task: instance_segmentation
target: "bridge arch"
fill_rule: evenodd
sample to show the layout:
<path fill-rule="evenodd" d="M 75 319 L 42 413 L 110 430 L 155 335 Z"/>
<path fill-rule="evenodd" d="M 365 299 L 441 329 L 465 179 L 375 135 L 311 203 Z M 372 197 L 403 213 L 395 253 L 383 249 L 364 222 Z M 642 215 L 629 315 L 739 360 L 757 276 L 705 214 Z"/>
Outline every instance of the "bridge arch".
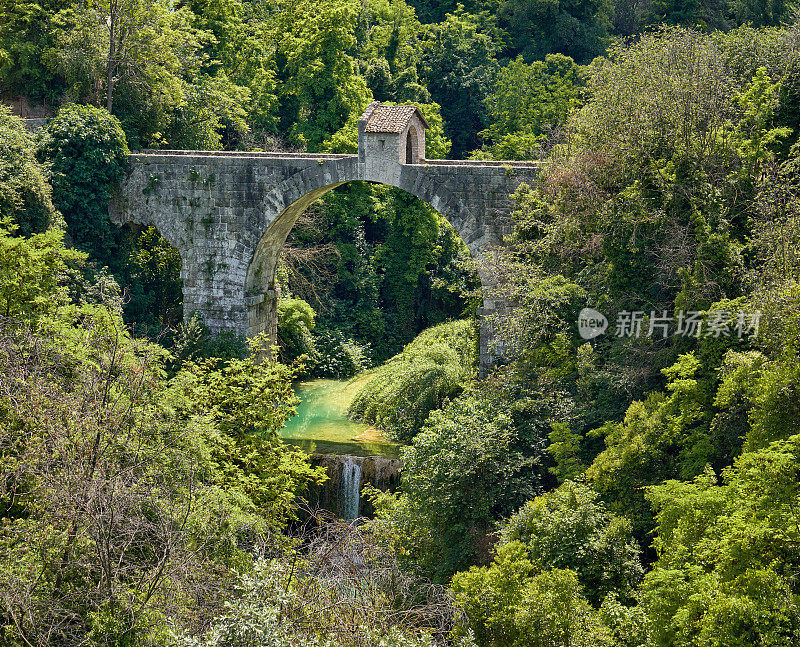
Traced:
<path fill-rule="evenodd" d="M 363 175 L 343 160 L 343 163 L 327 165 L 323 173 L 313 168 L 303 169 L 285 180 L 265 195 L 263 216 L 252 230 L 251 247 L 253 254 L 248 266 L 246 286 L 248 313 L 247 336 L 251 337 L 263 332 L 272 338 L 277 338 L 277 302 L 279 298 L 275 277 L 280 254 L 287 238 L 298 219 L 314 202 L 334 189 L 352 181 L 364 181 Z M 413 171 L 405 175 L 389 176 L 381 182 L 374 180 L 369 182 L 401 189 L 437 210 L 451 225 L 466 244 L 474 258 L 486 247 L 485 235 L 475 236 L 476 232 L 482 232 L 474 213 L 458 201 L 445 183 L 410 182 Z M 483 284 L 486 277 L 480 275 Z M 496 237 L 491 242 L 500 242 Z"/>

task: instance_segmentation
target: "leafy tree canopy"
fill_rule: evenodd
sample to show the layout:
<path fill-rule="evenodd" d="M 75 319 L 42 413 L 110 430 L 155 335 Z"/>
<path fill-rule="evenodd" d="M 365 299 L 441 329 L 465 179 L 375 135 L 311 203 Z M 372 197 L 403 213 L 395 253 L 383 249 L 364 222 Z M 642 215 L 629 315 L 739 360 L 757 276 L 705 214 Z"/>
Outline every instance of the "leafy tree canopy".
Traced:
<path fill-rule="evenodd" d="M 548 54 L 543 61 L 535 61 L 529 65 L 525 64 L 521 56 L 500 70 L 493 92 L 486 99 L 490 126 L 479 134 L 487 140 L 483 150 L 487 152 L 495 159 L 531 159 L 538 156 L 542 141 L 554 130 L 564 125 L 571 111 L 579 105 L 581 80 L 579 67 L 569 58 L 559 54 Z"/>
<path fill-rule="evenodd" d="M 51 225 L 59 223 L 60 217 L 53 205 L 51 197 L 52 193 L 45 168 L 36 160 L 34 139 L 25 130 L 20 120 L 10 115 L 9 110 L 5 107 L 0 107 L 0 217 L 9 219 L 18 225 L 20 234 L 27 236 L 35 232 L 41 232 Z"/>
<path fill-rule="evenodd" d="M 125 135 L 117 119 L 104 110 L 90 106 L 66 104 L 49 124 L 39 147 L 38 156 L 50 164 L 52 171 L 53 201 L 64 217 L 67 233 L 76 246 L 90 253 L 104 265 L 114 266 L 113 261 L 117 235 L 108 218 L 109 193 L 113 184 L 120 180 L 124 172 L 128 151 Z"/>

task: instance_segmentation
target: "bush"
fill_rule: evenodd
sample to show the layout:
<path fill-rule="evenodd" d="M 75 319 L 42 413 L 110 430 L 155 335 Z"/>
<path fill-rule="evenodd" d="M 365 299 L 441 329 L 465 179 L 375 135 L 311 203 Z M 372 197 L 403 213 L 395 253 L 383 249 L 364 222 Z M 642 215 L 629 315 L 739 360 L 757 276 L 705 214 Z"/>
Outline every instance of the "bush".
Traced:
<path fill-rule="evenodd" d="M 596 493 L 587 485 L 566 480 L 560 487 L 530 501 L 510 519 L 502 533 L 501 543 L 518 541 L 526 545 L 530 561 L 541 570 L 548 568 L 567 568 L 575 571 L 588 599 L 597 607 L 608 593 L 613 592 L 626 601 L 630 601 L 643 573 L 639 558 L 639 548 L 631 536 L 630 521 L 608 512 Z"/>
<path fill-rule="evenodd" d="M 438 325 L 423 332 L 397 355 L 378 368 L 355 396 L 349 410 L 350 416 L 381 428 L 397 441 L 409 441 L 418 433 L 431 411 L 441 408 L 445 402 L 459 395 L 474 377 L 477 360 L 477 331 L 473 322 L 463 320 Z"/>
<path fill-rule="evenodd" d="M 321 333 L 315 337 L 314 342 L 318 354 L 317 362 L 313 370 L 313 375 L 317 377 L 342 378 L 351 377 L 362 370 L 369 367 L 371 362 L 368 347 L 360 345 L 337 330 L 329 330 Z"/>
<path fill-rule="evenodd" d="M 409 566 L 420 569 L 435 581 L 447 581 L 455 572 L 487 559 L 497 522 L 511 514 L 527 501 L 541 492 L 542 484 L 544 443 L 516 423 L 511 403 L 485 382 L 478 382 L 439 411 L 433 411 L 410 446 L 403 449 L 402 493 L 398 495 L 376 495 L 376 527 L 396 549 Z"/>
<path fill-rule="evenodd" d="M 186 362 L 204 360 L 214 358 L 221 360 L 244 359 L 249 353 L 245 337 L 232 331 L 225 331 L 216 334 L 209 330 L 204 323 L 200 314 L 195 312 L 188 320 L 180 324 L 175 332 L 171 345 L 172 358 L 170 363 L 173 371 L 177 371 Z"/>
<path fill-rule="evenodd" d="M 309 370 L 313 369 L 319 358 L 312 332 L 315 327 L 315 313 L 312 307 L 305 301 L 301 299 L 287 298 L 280 301 L 277 308 L 278 320 L 278 338 L 280 349 L 281 361 L 291 362 L 303 355 L 307 356 L 306 365 Z"/>
<path fill-rule="evenodd" d="M 615 644 L 609 630 L 584 596 L 580 582 L 574 571 L 567 569 L 553 569 L 539 572 L 527 558 L 525 548 L 518 542 L 511 542 L 500 549 L 493 563 L 488 567 L 475 567 L 454 577 L 453 586 L 458 602 L 465 608 L 478 645 L 484 647 L 567 647 L 571 645 L 586 647 L 610 647 Z"/>
<path fill-rule="evenodd" d="M 116 234 L 108 217 L 109 192 L 112 185 L 121 179 L 124 172 L 128 150 L 125 135 L 118 120 L 106 111 L 97 107 L 66 104 L 59 110 L 58 114 L 48 125 L 38 152 L 40 159 L 51 164 L 52 171 L 53 201 L 65 218 L 68 234 L 76 245 L 102 264 L 113 268 L 117 243 Z"/>
<path fill-rule="evenodd" d="M 433 647 L 440 644 L 461 616 L 448 589 L 413 578 L 400 569 L 392 552 L 381 550 L 361 527 L 335 523 L 323 527 L 318 534 L 308 534 L 301 554 L 288 554 L 281 558 L 257 561 L 252 574 L 240 576 L 236 599 L 225 604 L 225 611 L 201 638 L 181 637 L 179 644 L 186 647 Z M 474 647 L 474 643 L 468 639 L 450 643 L 455 647 Z"/>
<path fill-rule="evenodd" d="M 57 214 L 51 200 L 51 190 L 46 178 L 45 171 L 35 158 L 33 140 L 24 129 L 22 122 L 11 114 L 8 108 L 0 106 L 0 216 L 9 217 L 19 226 L 21 235 L 28 236 L 36 232 L 42 232 L 57 219 Z"/>

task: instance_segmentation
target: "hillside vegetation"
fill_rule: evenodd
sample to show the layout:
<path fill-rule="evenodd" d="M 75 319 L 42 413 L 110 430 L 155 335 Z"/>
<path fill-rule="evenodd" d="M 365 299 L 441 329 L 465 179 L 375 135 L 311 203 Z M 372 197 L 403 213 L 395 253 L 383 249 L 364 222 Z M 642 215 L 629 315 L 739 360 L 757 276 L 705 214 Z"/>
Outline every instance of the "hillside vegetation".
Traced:
<path fill-rule="evenodd" d="M 0 0 L 0 90 L 5 101 L 30 104 L 53 119 L 33 133 L 5 107 L 0 110 L 0 644 L 16 647 L 212 647 L 434 647 L 793 647 L 800 643 L 800 47 L 798 3 L 768 0 L 597 0 L 375 1 L 163 0 L 46 0 L 38 4 Z M 537 160 L 540 175 L 514 193 L 513 231 L 478 266 L 441 214 L 396 189 L 356 182 L 338 188 L 310 207 L 287 241 L 280 268 L 279 349 L 273 359 L 264 339 L 208 331 L 200 317 L 182 310 L 179 254 L 152 228 L 115 228 L 107 218 L 109 193 L 124 174 L 128 151 L 146 147 L 353 153 L 357 118 L 371 100 L 417 104 L 429 121 L 428 157 Z M 403 444 L 400 488 L 393 493 L 364 488 L 376 515 L 349 525 L 313 509 L 305 497 L 326 479 L 305 454 L 282 443 L 276 433 L 294 412 L 293 381 L 302 375 L 343 377 L 372 370 L 350 413 L 384 429 Z M 490 320 L 498 363 L 486 380 L 476 380 L 476 311 L 484 298 L 503 307 Z"/>

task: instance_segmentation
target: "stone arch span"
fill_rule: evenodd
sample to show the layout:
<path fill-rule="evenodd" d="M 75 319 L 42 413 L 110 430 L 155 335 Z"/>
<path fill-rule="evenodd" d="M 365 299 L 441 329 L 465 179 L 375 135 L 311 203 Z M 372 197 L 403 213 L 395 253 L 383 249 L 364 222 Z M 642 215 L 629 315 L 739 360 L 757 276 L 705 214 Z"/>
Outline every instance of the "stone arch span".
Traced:
<path fill-rule="evenodd" d="M 251 337 L 264 332 L 272 339 L 277 339 L 277 302 L 280 296 L 275 281 L 276 270 L 282 248 L 297 220 L 310 206 L 325 194 L 352 181 L 362 181 L 360 174 L 352 172 L 352 164 L 333 164 L 322 172 L 315 168 L 303 169 L 274 188 L 265 198 L 263 216 L 253 230 L 254 238 L 251 242 L 253 254 L 247 273 L 248 316 L 247 335 Z M 411 168 L 406 174 L 400 174 L 398 181 L 373 182 L 403 190 L 436 209 L 453 227 L 466 244 L 472 255 L 476 258 L 487 246 L 500 242 L 500 231 L 487 232 L 473 211 L 468 210 L 449 188 L 447 182 L 439 183 L 420 182 Z M 478 267 L 482 283 L 486 280 Z"/>
<path fill-rule="evenodd" d="M 533 182 L 537 170 L 532 163 L 423 160 L 416 164 L 402 164 L 393 156 L 269 153 L 228 153 L 193 151 L 154 151 L 131 154 L 125 178 L 111 195 L 110 214 L 113 222 L 152 225 L 181 253 L 184 315 L 200 312 L 210 330 L 233 330 L 245 335 L 263 331 L 275 335 L 277 298 L 272 285 L 278 254 L 298 215 L 319 197 L 346 182 L 359 180 L 384 184 L 404 190 L 436 209 L 449 221 L 474 256 L 501 242 L 511 230 L 511 195 L 521 182 Z M 490 362 L 486 333 L 482 332 L 481 357 L 484 373 Z M 485 301 L 483 310 L 492 310 L 496 305 Z"/>

